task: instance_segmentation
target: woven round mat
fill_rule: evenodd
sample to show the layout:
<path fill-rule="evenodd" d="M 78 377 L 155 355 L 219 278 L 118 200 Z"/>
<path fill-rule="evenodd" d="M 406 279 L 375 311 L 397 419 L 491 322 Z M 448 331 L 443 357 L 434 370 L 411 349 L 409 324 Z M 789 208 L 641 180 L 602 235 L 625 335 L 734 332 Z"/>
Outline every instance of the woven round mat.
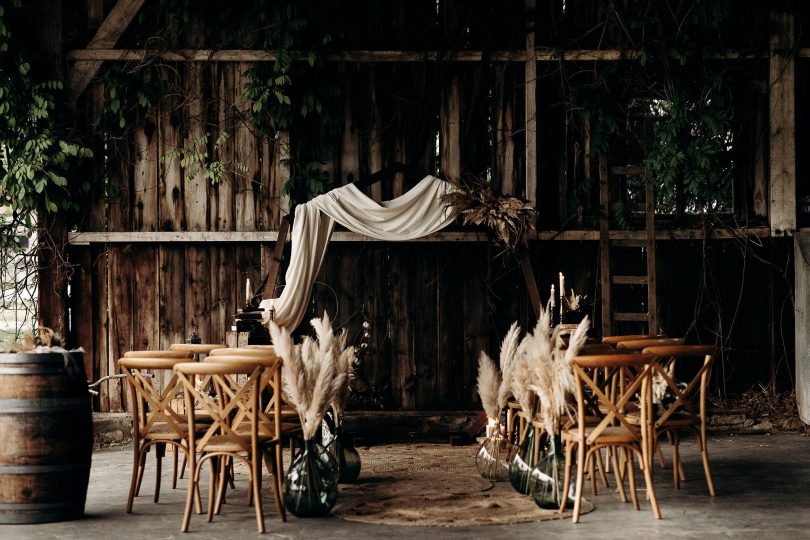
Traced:
<path fill-rule="evenodd" d="M 476 446 L 455 447 L 436 444 L 412 444 L 408 445 L 390 445 L 359 449 L 362 461 L 362 471 L 356 484 L 340 485 L 340 493 L 333 514 L 344 520 L 381 524 L 420 526 L 466 526 L 531 522 L 570 518 L 572 513 L 539 509 L 530 498 L 517 493 L 508 482 L 493 483 L 480 478 L 475 466 Z M 582 514 L 591 511 L 594 507 L 584 500 Z"/>

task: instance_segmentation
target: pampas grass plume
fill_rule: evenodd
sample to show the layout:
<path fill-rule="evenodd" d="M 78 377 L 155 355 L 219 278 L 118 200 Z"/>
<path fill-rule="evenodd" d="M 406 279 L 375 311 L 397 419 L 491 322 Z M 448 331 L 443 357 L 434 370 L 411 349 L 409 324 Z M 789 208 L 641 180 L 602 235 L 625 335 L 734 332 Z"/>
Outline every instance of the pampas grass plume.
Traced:
<path fill-rule="evenodd" d="M 477 388 L 484 409 L 489 419 L 498 419 L 500 416 L 500 408 L 498 402 L 499 387 L 501 386 L 501 378 L 497 368 L 489 356 L 484 352 L 482 352 L 479 359 L 478 381 Z"/>

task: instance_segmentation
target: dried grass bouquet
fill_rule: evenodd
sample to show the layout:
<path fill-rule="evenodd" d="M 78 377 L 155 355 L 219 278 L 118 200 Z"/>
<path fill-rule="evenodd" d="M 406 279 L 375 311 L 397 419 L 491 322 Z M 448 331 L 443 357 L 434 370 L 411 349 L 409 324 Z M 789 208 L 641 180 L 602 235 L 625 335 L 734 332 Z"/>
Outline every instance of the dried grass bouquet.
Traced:
<path fill-rule="evenodd" d="M 301 421 L 304 439 L 309 440 L 315 437 L 319 432 L 321 422 L 330 405 L 344 392 L 348 382 L 348 375 L 342 365 L 343 346 L 346 340 L 345 333 L 335 336 L 328 314 L 324 314 L 322 319 L 313 318 L 311 322 L 316 334 L 316 340 L 306 336 L 300 346 L 295 346 L 289 330 L 278 326 L 271 322 L 269 328 L 276 353 L 282 358 L 284 363 L 283 376 L 284 389 L 290 401 L 295 405 Z"/>

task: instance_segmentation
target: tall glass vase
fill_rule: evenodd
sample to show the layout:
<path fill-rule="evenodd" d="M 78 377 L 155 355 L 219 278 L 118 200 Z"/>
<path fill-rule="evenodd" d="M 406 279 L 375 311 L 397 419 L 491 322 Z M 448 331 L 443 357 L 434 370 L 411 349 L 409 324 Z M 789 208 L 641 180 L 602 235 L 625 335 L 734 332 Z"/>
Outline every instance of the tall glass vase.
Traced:
<path fill-rule="evenodd" d="M 536 463 L 536 457 L 539 452 L 538 443 L 539 445 L 539 435 L 536 428 L 533 423 L 529 423 L 526 434 L 522 442 L 520 443 L 518 452 L 511 460 L 509 468 L 509 478 L 512 485 L 519 493 L 526 495 L 531 494 L 531 475 Z"/>
<path fill-rule="evenodd" d="M 549 443 L 545 453 L 538 461 L 531 473 L 530 482 L 531 495 L 535 502 L 540 508 L 556 510 L 560 508 L 564 495 L 566 499 L 565 508 L 572 508 L 574 503 L 573 494 L 573 482 L 569 487 L 569 494 L 563 494 L 564 468 L 565 460 L 562 450 L 562 443 L 559 433 L 548 437 Z"/>
<path fill-rule="evenodd" d="M 517 450 L 517 448 L 500 433 L 500 423 L 482 443 L 479 448 L 476 458 L 476 467 L 483 478 L 492 481 L 505 481 L 509 479 L 509 468 L 511 461 Z"/>
<path fill-rule="evenodd" d="M 338 474 L 336 461 L 328 450 L 314 440 L 305 440 L 301 450 L 292 463 L 286 475 L 284 489 L 284 503 L 287 509 L 297 517 L 318 517 L 328 515 L 337 500 L 337 482 Z"/>
<path fill-rule="evenodd" d="M 358 479 L 361 469 L 361 461 L 359 453 L 344 434 L 342 427 L 337 426 L 332 433 L 332 439 L 327 448 L 336 462 L 338 469 L 338 483 L 351 483 Z"/>

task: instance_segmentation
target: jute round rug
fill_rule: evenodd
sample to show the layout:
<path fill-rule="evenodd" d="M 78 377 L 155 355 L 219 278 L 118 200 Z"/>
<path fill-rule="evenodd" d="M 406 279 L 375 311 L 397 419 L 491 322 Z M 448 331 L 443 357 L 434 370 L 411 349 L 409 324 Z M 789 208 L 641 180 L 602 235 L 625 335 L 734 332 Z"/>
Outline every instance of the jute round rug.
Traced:
<path fill-rule="evenodd" d="M 455 447 L 437 444 L 411 444 L 378 446 L 359 449 L 362 461 L 362 471 L 356 484 L 340 485 L 340 493 L 333 514 L 344 520 L 381 524 L 420 526 L 465 526 L 535 522 L 572 517 L 570 512 L 561 513 L 538 508 L 531 499 L 516 492 L 508 482 L 492 483 L 481 478 L 477 472 L 474 459 L 478 446 Z M 582 513 L 590 512 L 594 507 L 584 500 Z"/>

